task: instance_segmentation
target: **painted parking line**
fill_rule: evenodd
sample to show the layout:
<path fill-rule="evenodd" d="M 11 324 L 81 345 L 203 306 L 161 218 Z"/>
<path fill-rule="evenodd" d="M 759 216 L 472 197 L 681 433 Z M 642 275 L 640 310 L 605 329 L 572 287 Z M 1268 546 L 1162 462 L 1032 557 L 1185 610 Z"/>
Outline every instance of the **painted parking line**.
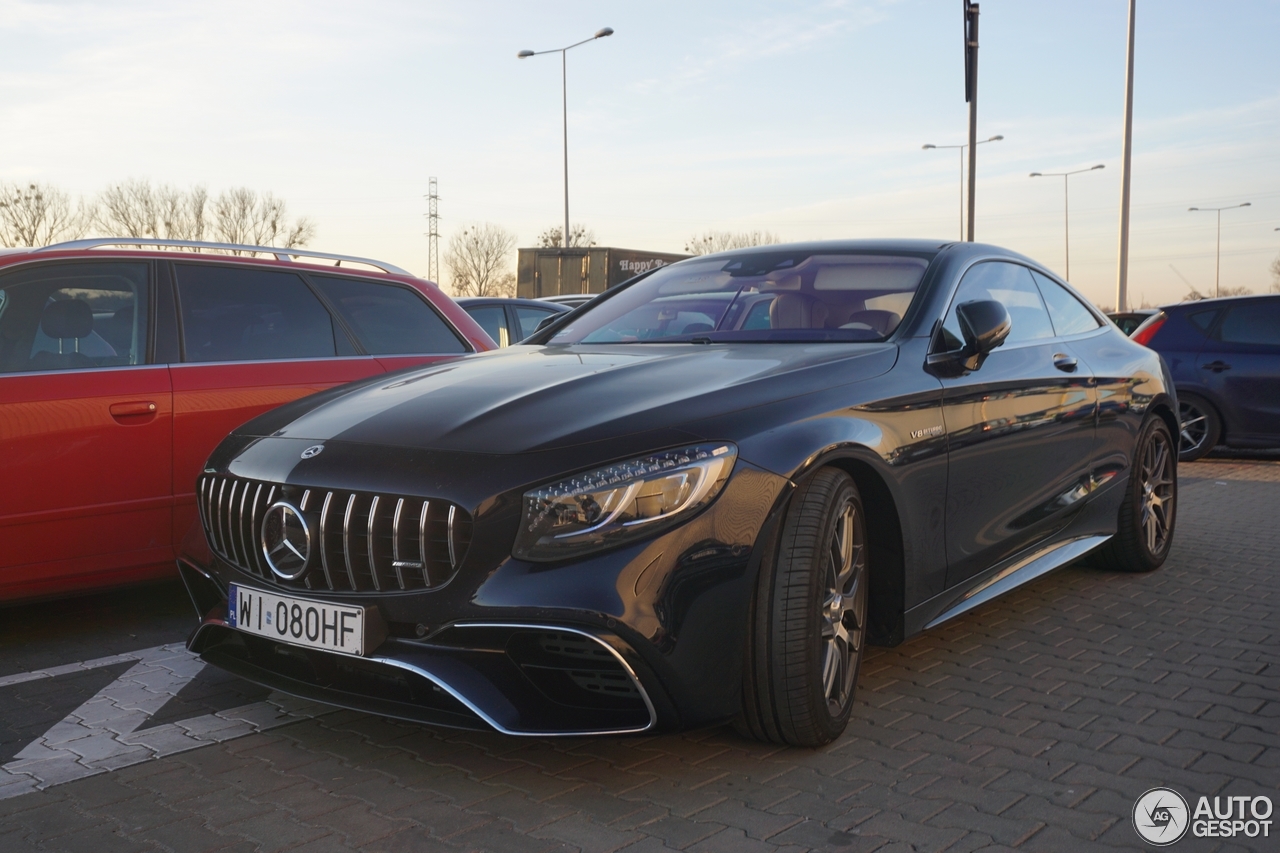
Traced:
<path fill-rule="evenodd" d="M 173 754 L 232 739 L 333 712 L 335 708 L 272 692 L 262 701 L 149 727 L 145 724 L 199 675 L 206 665 L 179 644 L 173 644 L 0 678 L 0 689 L 126 663 L 134 664 L 0 766 L 0 800 Z"/>

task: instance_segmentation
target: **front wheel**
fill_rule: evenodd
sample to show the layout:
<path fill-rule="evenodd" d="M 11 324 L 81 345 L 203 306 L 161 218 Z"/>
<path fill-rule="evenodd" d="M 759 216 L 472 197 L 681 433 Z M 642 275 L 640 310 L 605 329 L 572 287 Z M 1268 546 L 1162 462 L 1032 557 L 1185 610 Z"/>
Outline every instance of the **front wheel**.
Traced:
<path fill-rule="evenodd" d="M 1153 416 L 1142 429 L 1136 444 L 1126 497 L 1120 509 L 1116 534 L 1097 553 L 1099 562 L 1104 568 L 1130 572 L 1150 572 L 1164 563 L 1171 547 L 1176 519 L 1177 493 L 1177 450 L 1170 430 L 1161 418 Z"/>
<path fill-rule="evenodd" d="M 751 614 L 751 628 L 744 670 L 743 707 L 737 726 L 741 732 L 757 739 L 800 746 L 820 746 L 840 736 L 849 720 L 866 637 L 869 578 L 865 519 L 859 493 L 850 475 L 836 468 L 823 468 L 802 482 L 792 500 L 776 550 L 762 565 Z"/>

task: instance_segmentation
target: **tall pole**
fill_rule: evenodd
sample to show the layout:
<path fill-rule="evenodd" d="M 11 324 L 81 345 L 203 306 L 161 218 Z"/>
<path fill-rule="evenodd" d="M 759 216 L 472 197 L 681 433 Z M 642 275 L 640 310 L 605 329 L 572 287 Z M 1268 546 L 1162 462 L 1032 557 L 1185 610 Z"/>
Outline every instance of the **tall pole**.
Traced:
<path fill-rule="evenodd" d="M 968 145 L 961 145 L 959 148 L 960 160 L 959 164 L 960 168 L 959 198 L 960 208 L 960 214 L 959 218 L 960 228 L 959 240 L 964 241 L 965 237 L 965 192 L 964 179 L 965 175 L 964 166 L 964 152 Z"/>
<path fill-rule="evenodd" d="M 1068 187 L 1069 175 L 1063 175 L 1064 179 L 1064 245 L 1065 267 L 1065 279 L 1070 282 L 1069 253 L 1069 189 Z"/>
<path fill-rule="evenodd" d="M 1215 298 L 1220 297 L 1220 246 L 1221 224 L 1221 209 L 1216 211 L 1217 217 L 1217 231 L 1215 255 Z"/>
<path fill-rule="evenodd" d="M 1130 194 L 1132 136 L 1133 86 L 1135 30 L 1136 0 L 1130 0 L 1129 7 L 1126 84 L 1122 166 L 1117 285 L 1117 311 L 1127 311 L 1127 275 L 1129 240 Z"/>
<path fill-rule="evenodd" d="M 568 154 L 567 137 L 567 51 L 573 48 L 601 38 L 610 36 L 615 32 L 609 27 L 604 27 L 596 32 L 592 37 L 575 43 L 563 48 L 543 51 L 521 50 L 516 56 L 521 59 L 551 53 L 560 53 L 562 58 L 562 109 L 564 160 L 564 193 L 565 210 L 564 231 L 562 237 L 562 248 L 567 249 L 570 241 L 569 222 Z"/>
<path fill-rule="evenodd" d="M 977 107 L 978 35 L 979 4 L 965 0 L 966 48 L 966 99 L 969 104 L 969 152 L 967 240 L 973 243 L 975 230 L 976 183 Z"/>
<path fill-rule="evenodd" d="M 562 86 L 564 161 L 564 193 L 565 203 L 564 226 L 562 245 L 566 250 L 569 246 L 570 239 L 569 222 L 569 185 L 567 135 L 567 50 L 562 50 Z"/>

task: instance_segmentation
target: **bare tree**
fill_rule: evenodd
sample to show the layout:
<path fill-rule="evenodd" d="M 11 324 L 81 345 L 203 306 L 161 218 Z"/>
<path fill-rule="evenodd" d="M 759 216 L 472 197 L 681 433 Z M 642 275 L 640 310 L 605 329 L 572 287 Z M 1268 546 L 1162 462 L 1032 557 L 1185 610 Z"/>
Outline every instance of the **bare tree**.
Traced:
<path fill-rule="evenodd" d="M 287 216 L 285 202 L 269 192 L 261 194 L 246 188 L 237 188 L 222 192 L 213 203 L 212 233 L 216 240 L 223 242 L 284 247 L 303 247 L 316 235 L 315 223 L 305 216 L 291 222 Z"/>
<path fill-rule="evenodd" d="M 1273 280 L 1270 290 L 1271 293 L 1280 293 L 1280 255 L 1271 263 L 1270 270 Z"/>
<path fill-rule="evenodd" d="M 743 232 L 709 231 L 692 237 L 686 242 L 685 251 L 691 254 L 699 255 L 763 245 L 776 244 L 782 242 L 781 238 L 773 232 L 756 230 Z"/>
<path fill-rule="evenodd" d="M 24 187 L 10 183 L 0 183 L 0 244 L 6 247 L 38 247 L 82 236 L 92 221 L 92 211 L 81 202 L 74 207 L 67 193 L 49 184 L 31 183 Z"/>
<path fill-rule="evenodd" d="M 199 185 L 183 190 L 167 185 L 152 186 L 148 180 L 131 179 L 107 187 L 99 196 L 96 212 L 96 223 L 99 229 L 114 236 L 130 236 L 167 239 L 200 240 L 205 239 L 207 224 L 208 194 L 206 188 Z"/>
<path fill-rule="evenodd" d="M 588 247 L 596 245 L 594 231 L 581 224 L 575 223 L 570 225 L 570 247 Z M 563 226 L 551 226 L 538 235 L 538 247 L 545 248 L 557 248 L 563 245 Z"/>
<path fill-rule="evenodd" d="M 451 288 L 455 296 L 507 296 L 515 293 L 515 276 L 510 271 L 510 256 L 515 247 L 515 235 L 493 223 L 468 224 L 449 238 L 444 260 L 450 275 Z"/>

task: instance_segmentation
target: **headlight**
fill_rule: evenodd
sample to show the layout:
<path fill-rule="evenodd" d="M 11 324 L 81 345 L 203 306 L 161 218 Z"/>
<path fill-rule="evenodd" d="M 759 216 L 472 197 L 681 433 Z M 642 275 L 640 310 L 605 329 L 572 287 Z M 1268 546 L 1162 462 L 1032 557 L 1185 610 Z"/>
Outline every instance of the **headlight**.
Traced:
<path fill-rule="evenodd" d="M 713 501 L 730 475 L 736 458 L 736 447 L 729 443 L 697 445 L 658 453 L 576 475 L 526 493 L 520 530 L 513 551 L 514 558 L 536 561 L 562 560 L 651 534 L 679 522 Z"/>

